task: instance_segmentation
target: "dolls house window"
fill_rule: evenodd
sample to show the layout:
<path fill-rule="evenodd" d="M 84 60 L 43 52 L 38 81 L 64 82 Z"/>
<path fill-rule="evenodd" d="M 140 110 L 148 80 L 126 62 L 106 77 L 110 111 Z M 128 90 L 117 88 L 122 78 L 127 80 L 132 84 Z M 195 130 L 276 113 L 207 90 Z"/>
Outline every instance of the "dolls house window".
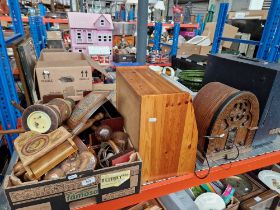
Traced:
<path fill-rule="evenodd" d="M 102 37 L 100 36 L 98 36 L 98 41 L 101 42 L 102 41 Z"/>
<path fill-rule="evenodd" d="M 112 40 L 112 36 L 110 34 L 108 37 L 109 42 L 113 41 Z"/>
<path fill-rule="evenodd" d="M 77 32 L 77 39 L 81 39 L 81 32 Z"/>
<path fill-rule="evenodd" d="M 92 34 L 90 33 L 88 33 L 88 39 L 91 40 L 92 38 Z"/>
<path fill-rule="evenodd" d="M 105 22 L 102 18 L 100 21 L 100 26 L 104 26 L 105 24 Z"/>
<path fill-rule="evenodd" d="M 107 36 L 105 34 L 103 37 L 103 41 L 106 42 L 107 42 Z"/>

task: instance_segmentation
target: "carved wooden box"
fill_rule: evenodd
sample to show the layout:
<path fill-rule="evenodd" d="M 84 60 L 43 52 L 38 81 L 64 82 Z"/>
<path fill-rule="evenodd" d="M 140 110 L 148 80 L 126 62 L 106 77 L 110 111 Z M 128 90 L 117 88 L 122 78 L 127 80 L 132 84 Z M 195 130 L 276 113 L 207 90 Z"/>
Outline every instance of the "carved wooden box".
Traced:
<path fill-rule="evenodd" d="M 47 172 L 65 159 L 76 151 L 77 147 L 71 138 L 69 138 L 73 136 L 63 127 L 61 127 L 48 134 L 41 134 L 36 132 L 30 131 L 25 133 L 21 135 L 15 140 L 14 145 L 17 152 L 29 176 L 34 179 L 38 179 Z"/>

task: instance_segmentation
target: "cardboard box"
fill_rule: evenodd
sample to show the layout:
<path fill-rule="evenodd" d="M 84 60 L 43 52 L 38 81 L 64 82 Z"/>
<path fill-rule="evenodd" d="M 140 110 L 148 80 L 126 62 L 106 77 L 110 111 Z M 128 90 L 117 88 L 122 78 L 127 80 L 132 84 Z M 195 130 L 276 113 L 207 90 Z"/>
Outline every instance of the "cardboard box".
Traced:
<path fill-rule="evenodd" d="M 47 40 L 62 40 L 62 36 L 61 31 L 47 31 Z"/>
<path fill-rule="evenodd" d="M 41 99 L 44 95 L 55 94 L 61 94 L 65 97 L 70 97 L 77 101 L 83 97 L 83 91 L 92 91 L 92 69 L 90 65 L 83 54 L 78 53 L 60 52 L 43 52 L 40 57 L 35 67 L 35 72 L 38 84 L 39 91 Z"/>
<path fill-rule="evenodd" d="M 185 57 L 189 56 L 193 54 L 206 55 L 211 51 L 212 46 L 201 46 L 192 44 L 184 43 L 179 48 L 177 53 L 177 57 Z"/>
<path fill-rule="evenodd" d="M 207 23 L 204 30 L 202 35 L 204 36 L 208 36 L 211 42 L 212 43 L 213 43 L 216 27 L 216 22 L 210 22 L 208 23 Z M 225 24 L 223 33 L 223 37 L 231 38 L 235 38 L 236 33 L 238 32 L 238 28 L 228 24 Z M 221 46 L 226 48 L 230 48 L 232 42 L 223 42 L 221 45 Z"/>
<path fill-rule="evenodd" d="M 124 38 L 128 45 L 135 46 L 135 37 L 133 36 L 125 36 Z M 118 35 L 114 35 L 113 40 L 113 46 L 119 45 L 121 42 L 122 36 Z"/>
<path fill-rule="evenodd" d="M 36 183 L 32 182 L 27 182 L 23 185 L 17 186 L 11 186 L 9 176 L 6 176 L 3 185 L 4 190 L 12 210 L 14 209 L 29 210 L 36 210 L 40 209 L 49 210 L 67 210 L 95 203 L 99 203 L 138 193 L 140 192 L 141 184 L 141 178 L 142 160 L 138 153 L 136 160 L 130 163 L 122 163 L 119 165 L 93 170 L 89 170 L 81 172 L 69 174 L 66 177 L 55 180 L 43 180 Z M 114 106 L 108 101 L 102 105 L 95 113 L 105 113 L 106 118 L 101 121 L 101 125 L 107 125 L 111 127 L 113 131 L 118 131 L 123 130 L 124 123 L 123 118 Z M 129 143 L 130 147 L 132 147 L 131 141 Z"/>
<path fill-rule="evenodd" d="M 229 19 L 260 19 L 264 20 L 267 19 L 268 14 L 268 10 L 252 10 L 250 11 L 233 12 L 229 12 Z"/>
<path fill-rule="evenodd" d="M 67 177 L 55 180 L 46 180 L 35 183 L 18 186 L 11 186 L 7 175 L 3 184 L 5 192 L 12 210 L 22 208 L 26 210 L 36 210 L 42 207 L 47 210 L 66 210 L 70 209 L 69 205 L 75 205 L 75 202 L 86 198 L 91 199 L 91 203 L 98 203 L 134 194 L 140 192 L 141 172 L 142 162 L 139 156 L 138 160 L 134 162 L 112 167 L 96 170 L 94 171 L 90 170 L 67 175 Z"/>
<path fill-rule="evenodd" d="M 93 84 L 93 91 L 108 91 L 108 90 L 113 92 L 113 95 L 111 99 L 110 100 L 115 106 L 116 104 L 116 83 L 109 84 L 99 83 L 95 83 L 97 84 Z"/>

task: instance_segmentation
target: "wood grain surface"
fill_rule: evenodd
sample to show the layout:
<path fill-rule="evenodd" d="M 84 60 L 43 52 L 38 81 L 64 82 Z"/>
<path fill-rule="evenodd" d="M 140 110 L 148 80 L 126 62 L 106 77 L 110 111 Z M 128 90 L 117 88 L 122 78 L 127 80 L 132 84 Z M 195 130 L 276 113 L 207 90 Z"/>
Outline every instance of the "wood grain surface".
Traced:
<path fill-rule="evenodd" d="M 134 146 L 139 152 L 143 161 L 142 178 L 142 182 L 145 182 L 183 174 L 194 171 L 196 157 L 197 137 L 197 130 L 194 112 L 191 100 L 191 96 L 187 93 L 182 91 L 172 84 L 167 81 L 159 75 L 145 67 L 121 67 L 117 69 L 117 105 L 118 109 L 125 119 L 125 127 L 129 134 Z"/>

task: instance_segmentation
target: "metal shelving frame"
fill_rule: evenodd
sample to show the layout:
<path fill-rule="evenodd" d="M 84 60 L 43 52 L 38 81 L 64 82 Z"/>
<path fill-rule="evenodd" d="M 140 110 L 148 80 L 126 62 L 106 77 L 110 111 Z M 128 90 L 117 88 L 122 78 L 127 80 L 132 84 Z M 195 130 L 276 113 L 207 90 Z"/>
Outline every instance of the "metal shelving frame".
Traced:
<path fill-rule="evenodd" d="M 21 114 L 19 111 L 12 106 L 11 101 L 16 101 L 14 102 L 19 103 L 17 92 L 14 79 L 12 72 L 11 66 L 8 55 L 6 46 L 16 40 L 24 37 L 25 34 L 21 17 L 20 8 L 18 1 L 9 0 L 8 3 L 14 31 L 14 35 L 5 39 L 1 24 L 0 27 L 0 86 L 0 120 L 2 129 L 6 130 L 11 129 L 16 129 L 17 125 L 18 118 L 20 118 Z M 13 140 L 18 136 L 15 134 L 11 135 L 5 135 L 10 152 L 13 153 Z"/>
<path fill-rule="evenodd" d="M 160 45 L 166 45 L 170 46 L 169 44 L 163 43 L 161 41 L 161 37 L 163 24 L 160 22 L 156 22 L 155 24 L 155 28 L 153 44 L 153 50 L 160 50 Z M 180 23 L 176 22 L 174 23 L 173 34 L 173 40 L 171 46 L 170 56 L 176 56 L 177 52 L 178 45 L 178 41 L 180 30 Z"/>
<path fill-rule="evenodd" d="M 211 53 L 216 54 L 219 52 L 221 41 L 226 41 L 235 42 L 254 45 L 259 45 L 259 47 L 256 58 L 270 62 L 279 62 L 280 54 L 279 43 L 280 45 L 280 0 L 273 0 L 270 8 L 264 30 L 260 41 L 245 40 L 223 37 L 223 32 L 225 23 L 227 18 L 227 14 L 229 5 L 228 3 L 221 3 L 218 17 L 216 27 Z"/>
<path fill-rule="evenodd" d="M 35 51 L 37 58 L 39 58 L 41 50 L 45 48 L 46 47 L 46 43 L 47 37 L 46 27 L 43 21 L 43 17 L 39 16 L 29 16 L 29 22 L 30 30 L 30 34 L 33 40 Z"/>

